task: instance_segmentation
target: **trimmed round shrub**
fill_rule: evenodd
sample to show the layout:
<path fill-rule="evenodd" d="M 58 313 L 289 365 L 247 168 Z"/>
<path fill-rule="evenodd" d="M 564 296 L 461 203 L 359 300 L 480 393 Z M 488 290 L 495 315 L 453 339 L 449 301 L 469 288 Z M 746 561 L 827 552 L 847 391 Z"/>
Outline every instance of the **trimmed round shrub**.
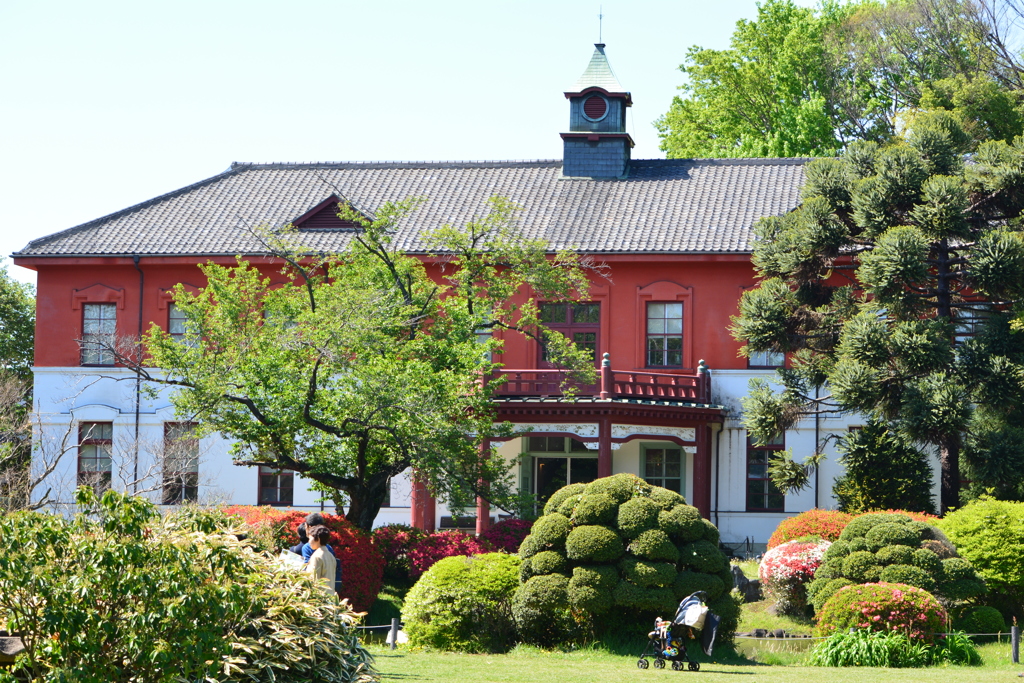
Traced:
<path fill-rule="evenodd" d="M 825 636 L 852 628 L 866 629 L 874 631 L 898 631 L 915 640 L 932 642 L 935 634 L 945 632 L 949 624 L 948 613 L 931 594 L 924 590 L 904 584 L 892 583 L 871 583 L 859 585 L 852 585 L 841 588 L 823 605 L 817 616 L 817 634 Z"/>
<path fill-rule="evenodd" d="M 518 584 L 520 557 L 503 553 L 488 553 L 474 556 L 454 556 L 440 559 L 419 579 L 406 596 L 401 615 L 411 644 L 445 650 L 472 652 L 504 652 L 515 643 L 515 627 L 512 616 L 511 599 Z"/>
<path fill-rule="evenodd" d="M 557 512 L 562 504 L 571 497 L 581 495 L 586 488 L 586 484 L 571 484 L 560 489 L 553 494 L 551 496 L 545 504 L 543 512 L 546 515 Z"/>
<path fill-rule="evenodd" d="M 331 532 L 330 543 L 342 568 L 343 583 L 339 596 L 349 600 L 357 611 L 368 611 L 376 599 L 382 585 L 386 559 L 374 544 L 372 536 L 349 522 L 343 516 L 324 513 L 325 524 Z M 262 506 L 229 506 L 224 509 L 225 513 L 242 520 L 247 528 L 253 531 L 252 539 L 260 549 L 276 554 L 298 542 L 297 527 L 305 521 L 306 512 Z M 267 541 L 267 533 L 272 529 L 274 534 L 271 541 Z"/>
<path fill-rule="evenodd" d="M 941 528 L 955 545 L 961 556 L 970 562 L 992 591 L 992 604 L 1002 606 L 1020 621 L 1024 621 L 1024 503 L 981 498 L 947 515 L 941 522 Z M 943 559 L 948 572 L 950 559 Z"/>
<path fill-rule="evenodd" d="M 543 645 L 549 645 L 563 641 L 576 630 L 569 610 L 568 595 L 569 578 L 560 574 L 534 575 L 515 590 L 512 605 L 512 612 L 519 638 L 525 642 Z"/>
<path fill-rule="evenodd" d="M 836 578 L 821 580 L 816 580 L 807 585 L 808 602 L 813 606 L 816 613 L 819 613 L 826 602 L 837 592 L 843 587 L 851 585 L 858 585 L 847 579 L 841 578 Z"/>
<path fill-rule="evenodd" d="M 960 631 L 971 634 L 994 634 L 1005 633 L 1009 631 L 1002 615 L 998 610 L 990 606 L 977 606 L 966 608 L 954 622 L 954 629 Z"/>
<path fill-rule="evenodd" d="M 522 639 L 542 644 L 569 643 L 578 638 L 595 638 L 612 631 L 629 635 L 646 635 L 655 616 L 672 617 L 681 598 L 699 590 L 707 591 L 710 600 L 724 600 L 732 583 L 726 558 L 717 546 L 719 532 L 677 493 L 648 484 L 634 475 L 620 474 L 590 482 L 580 494 L 578 488 L 556 492 L 560 504 L 545 506 L 547 513 L 538 520 L 520 548 L 523 563 L 513 608 Z M 731 640 L 739 614 L 734 601 L 730 598 L 721 604 L 726 611 L 718 634 L 721 640 Z M 541 598 L 542 590 L 553 589 L 557 595 Z M 547 552 L 564 557 L 564 566 Z M 610 519 L 608 523 L 595 525 L 590 521 Z M 608 516 L 609 501 L 613 501 L 613 515 Z"/>
<path fill-rule="evenodd" d="M 827 541 L 834 541 L 838 540 L 843 529 L 852 517 L 850 514 L 835 510 L 825 510 L 815 508 L 799 514 L 782 521 L 770 537 L 768 543 L 769 550 L 783 543 L 793 540 L 817 537 Z"/>
<path fill-rule="evenodd" d="M 851 519 L 836 542 L 825 553 L 822 564 L 808 588 L 808 593 L 816 609 L 824 603 L 821 597 L 829 592 L 815 586 L 819 582 L 827 582 L 842 578 L 860 584 L 879 582 L 904 583 L 930 591 L 945 605 L 975 598 L 985 593 L 985 586 L 968 563 L 958 558 L 942 559 L 957 552 L 940 529 L 909 515 L 895 512 L 867 513 Z M 955 559 L 953 570 L 947 572 L 946 563 Z M 917 513 L 916 517 L 929 519 Z"/>
<path fill-rule="evenodd" d="M 648 498 L 639 497 L 627 501 L 619 506 L 618 511 L 617 525 L 620 533 L 626 540 L 632 540 L 647 531 L 659 528 L 659 515 L 663 510 L 658 504 Z"/>
<path fill-rule="evenodd" d="M 676 541 L 686 542 L 700 540 L 705 532 L 703 521 L 696 508 L 684 504 L 680 504 L 659 513 L 658 522 L 658 527 L 667 533 Z"/>
<path fill-rule="evenodd" d="M 622 539 L 610 527 L 593 525 L 587 525 L 574 528 L 570 531 L 566 540 L 566 557 L 571 561 L 592 563 L 613 562 L 619 559 L 624 551 Z"/>
<path fill-rule="evenodd" d="M 789 541 L 769 550 L 763 557 L 758 568 L 758 573 L 761 587 L 766 599 L 772 603 L 771 610 L 774 614 L 804 615 L 807 605 L 807 595 L 806 584 L 810 582 L 821 564 L 823 556 L 831 544 L 829 541 Z"/>
<path fill-rule="evenodd" d="M 475 538 L 459 531 L 438 531 L 423 538 L 410 549 L 409 554 L 411 567 L 410 576 L 417 579 L 435 563 L 444 558 L 454 556 L 464 556 L 482 554 L 488 550 Z"/>
<path fill-rule="evenodd" d="M 532 522 L 528 520 L 512 518 L 500 521 L 491 526 L 479 535 L 479 540 L 491 550 L 509 553 L 517 553 L 522 542 L 530 533 L 532 526 Z"/>
<path fill-rule="evenodd" d="M 531 570 L 532 574 L 549 574 L 564 573 L 567 568 L 567 561 L 565 556 L 555 551 L 543 551 L 529 558 Z"/>

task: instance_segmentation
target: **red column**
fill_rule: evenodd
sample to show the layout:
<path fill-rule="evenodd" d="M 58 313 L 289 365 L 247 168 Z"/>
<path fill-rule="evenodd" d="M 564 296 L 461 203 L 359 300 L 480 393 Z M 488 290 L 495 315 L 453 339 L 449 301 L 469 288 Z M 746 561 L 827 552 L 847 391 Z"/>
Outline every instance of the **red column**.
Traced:
<path fill-rule="evenodd" d="M 436 529 L 436 500 L 429 492 L 423 482 L 418 480 L 414 474 L 412 481 L 411 502 L 411 523 L 413 527 L 431 532 Z"/>
<path fill-rule="evenodd" d="M 489 528 L 490 524 L 490 509 L 489 502 L 478 495 L 476 509 L 476 534 L 478 536 Z M 480 454 L 482 459 L 486 459 L 490 457 L 491 451 L 491 444 L 489 440 L 485 440 L 480 448 Z M 481 481 L 481 485 L 485 483 Z"/>
<path fill-rule="evenodd" d="M 611 422 L 610 418 L 601 418 L 599 425 L 598 478 L 611 476 L 612 472 L 612 461 Z"/>
<path fill-rule="evenodd" d="M 711 434 L 709 425 L 698 425 L 696 429 L 696 452 L 693 467 L 693 499 L 692 504 L 697 507 L 702 517 L 710 519 L 712 481 L 711 472 Z"/>

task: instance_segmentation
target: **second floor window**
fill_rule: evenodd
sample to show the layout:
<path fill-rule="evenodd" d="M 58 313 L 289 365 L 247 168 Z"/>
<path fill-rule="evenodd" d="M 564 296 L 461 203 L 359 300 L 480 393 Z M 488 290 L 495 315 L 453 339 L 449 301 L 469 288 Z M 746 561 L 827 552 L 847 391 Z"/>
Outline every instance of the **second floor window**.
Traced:
<path fill-rule="evenodd" d="M 748 359 L 748 368 L 777 368 L 784 366 L 785 354 L 774 351 L 756 351 L 751 353 Z"/>
<path fill-rule="evenodd" d="M 587 350 L 596 362 L 599 345 L 600 313 L 600 304 L 593 302 L 583 303 L 546 303 L 540 305 L 540 321 L 553 332 L 559 333 L 569 338 L 579 347 Z M 550 364 L 546 348 L 542 347 L 540 361 L 542 365 Z"/>
<path fill-rule="evenodd" d="M 647 302 L 646 360 L 648 367 L 683 367 L 683 303 Z"/>
<path fill-rule="evenodd" d="M 81 422 L 79 426 L 79 437 L 77 485 L 93 487 L 97 494 L 101 494 L 111 487 L 112 471 L 112 436 L 113 426 L 111 422 Z"/>
<path fill-rule="evenodd" d="M 170 336 L 175 342 L 182 343 L 187 343 L 186 338 L 186 325 L 187 319 L 185 313 L 176 305 L 172 303 L 168 307 L 168 332 Z"/>
<path fill-rule="evenodd" d="M 114 365 L 114 356 L 111 348 L 116 330 L 116 303 L 85 303 L 83 307 L 83 330 L 81 346 L 81 365 Z"/>
<path fill-rule="evenodd" d="M 196 424 L 189 422 L 170 422 L 164 424 L 164 456 L 163 463 L 162 504 L 171 505 L 198 500 L 198 484 L 199 442 L 195 432 Z"/>

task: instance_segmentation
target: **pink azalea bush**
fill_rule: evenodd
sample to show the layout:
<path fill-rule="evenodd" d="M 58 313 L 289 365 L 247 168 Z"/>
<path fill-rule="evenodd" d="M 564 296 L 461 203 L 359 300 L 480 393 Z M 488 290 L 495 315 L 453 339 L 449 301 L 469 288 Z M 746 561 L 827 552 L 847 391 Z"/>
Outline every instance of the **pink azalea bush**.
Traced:
<path fill-rule="evenodd" d="M 495 551 L 502 551 L 512 554 L 517 553 L 522 542 L 529 534 L 532 527 L 532 522 L 520 519 L 512 518 L 498 522 L 480 534 L 479 540 Z"/>
<path fill-rule="evenodd" d="M 867 629 L 873 631 L 899 631 L 912 639 L 924 642 L 932 642 L 936 634 L 945 633 L 949 624 L 949 615 L 933 595 L 922 589 L 905 584 L 893 583 L 871 583 L 846 586 L 841 589 L 826 602 L 817 616 L 818 623 L 817 628 L 818 634 L 825 636 L 852 628 Z"/>
<path fill-rule="evenodd" d="M 413 579 L 417 579 L 437 561 L 446 557 L 461 555 L 474 555 L 488 552 L 487 548 L 475 538 L 459 531 L 442 531 L 428 535 L 415 544 L 408 552 L 411 567 L 409 575 Z"/>
<path fill-rule="evenodd" d="M 831 546 L 831 542 L 826 540 L 814 541 L 798 541 L 794 540 L 777 545 L 764 555 L 759 565 L 758 572 L 762 591 L 766 599 L 772 603 L 771 611 L 778 614 L 803 615 L 807 606 L 807 595 L 806 584 L 812 580 L 826 550 Z"/>

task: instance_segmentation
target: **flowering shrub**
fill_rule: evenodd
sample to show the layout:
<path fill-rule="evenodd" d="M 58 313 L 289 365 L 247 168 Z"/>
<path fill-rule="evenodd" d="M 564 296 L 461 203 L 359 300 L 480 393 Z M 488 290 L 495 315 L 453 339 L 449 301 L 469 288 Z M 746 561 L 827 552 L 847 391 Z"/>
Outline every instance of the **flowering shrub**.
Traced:
<path fill-rule="evenodd" d="M 373 530 L 373 543 L 385 560 L 385 575 L 390 581 L 405 582 L 409 581 L 411 566 L 409 554 L 412 547 L 428 535 L 426 531 L 408 525 L 396 523 L 382 526 Z"/>
<path fill-rule="evenodd" d="M 793 540 L 811 536 L 815 536 L 827 541 L 834 541 L 838 539 L 841 532 L 852 517 L 850 514 L 834 510 L 826 510 L 814 508 L 785 520 L 780 523 L 768 541 L 769 550 L 783 543 Z"/>
<path fill-rule="evenodd" d="M 485 546 L 473 537 L 459 531 L 442 531 L 425 536 L 410 549 L 408 553 L 411 567 L 409 576 L 415 580 L 440 559 L 447 557 L 461 555 L 465 556 L 481 554 L 487 552 Z"/>
<path fill-rule="evenodd" d="M 937 524 L 939 517 L 927 513 L 894 509 L 886 510 L 875 510 L 854 515 L 854 517 L 861 517 L 865 515 L 879 514 L 879 513 L 903 515 L 910 518 L 914 521 L 923 522 L 927 524 Z"/>
<path fill-rule="evenodd" d="M 330 543 L 341 566 L 343 579 L 340 597 L 349 599 L 355 609 L 366 612 L 374 602 L 382 584 L 385 561 L 369 535 L 348 522 L 343 516 L 323 513 L 325 524 L 332 533 Z M 297 527 L 305 520 L 306 513 L 302 511 L 275 508 L 267 506 L 230 506 L 224 509 L 224 513 L 240 518 L 253 532 L 254 540 L 264 550 L 274 553 L 298 543 Z"/>
<path fill-rule="evenodd" d="M 827 636 L 838 631 L 844 631 L 852 627 L 877 631 L 895 631 L 903 633 L 912 639 L 924 642 L 932 642 L 934 635 L 945 631 L 949 624 L 949 617 L 946 611 L 930 593 L 910 585 L 894 583 L 873 583 L 842 587 L 830 598 L 817 615 L 819 635 Z"/>
<path fill-rule="evenodd" d="M 479 536 L 479 540 L 495 551 L 502 551 L 513 554 L 517 553 L 522 542 L 530 533 L 533 523 L 526 520 L 512 518 L 501 521 L 487 529 Z"/>
<path fill-rule="evenodd" d="M 766 599 L 773 603 L 772 611 L 779 614 L 803 615 L 807 605 L 806 584 L 812 580 L 825 552 L 832 543 L 826 540 L 809 542 L 799 541 L 789 541 L 773 548 L 766 553 L 759 564 L 758 572 L 761 586 Z"/>

